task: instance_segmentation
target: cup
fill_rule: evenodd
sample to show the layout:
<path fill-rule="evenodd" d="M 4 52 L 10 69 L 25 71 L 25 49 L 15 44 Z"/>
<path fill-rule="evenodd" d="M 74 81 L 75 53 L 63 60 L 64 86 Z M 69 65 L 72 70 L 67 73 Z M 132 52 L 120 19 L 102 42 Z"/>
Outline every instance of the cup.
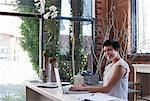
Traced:
<path fill-rule="evenodd" d="M 74 75 L 74 85 L 78 85 L 79 86 L 84 84 L 84 77 L 80 75 Z"/>

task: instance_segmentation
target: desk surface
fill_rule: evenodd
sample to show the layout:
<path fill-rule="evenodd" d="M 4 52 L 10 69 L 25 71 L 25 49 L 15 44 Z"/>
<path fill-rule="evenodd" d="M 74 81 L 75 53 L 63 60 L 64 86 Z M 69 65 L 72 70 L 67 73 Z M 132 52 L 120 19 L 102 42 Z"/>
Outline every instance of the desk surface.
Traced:
<path fill-rule="evenodd" d="M 102 101 L 111 101 L 109 100 L 113 101 L 111 100 L 116 101 L 124 101 L 117 98 L 104 94 L 100 93 L 94 93 L 94 95 L 90 93 L 86 94 L 62 94 L 59 90 L 58 88 L 44 88 L 38 87 L 36 86 L 41 85 L 41 83 L 25 82 L 25 86 L 28 88 L 29 88 L 38 93 L 46 97 L 55 101 L 82 101 L 84 99 L 92 99 L 92 101 L 99 101 L 100 98 Z"/>

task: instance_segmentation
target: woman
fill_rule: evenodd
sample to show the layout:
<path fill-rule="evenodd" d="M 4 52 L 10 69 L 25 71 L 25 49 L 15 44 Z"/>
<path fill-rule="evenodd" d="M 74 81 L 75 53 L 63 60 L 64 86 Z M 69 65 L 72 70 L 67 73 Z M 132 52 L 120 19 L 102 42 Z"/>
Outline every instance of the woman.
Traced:
<path fill-rule="evenodd" d="M 120 46 L 118 41 L 110 40 L 106 40 L 103 45 L 104 53 L 105 57 L 112 62 L 105 67 L 104 75 L 104 79 L 103 77 L 104 82 L 103 86 L 73 86 L 69 89 L 72 90 L 83 90 L 95 93 L 96 92 L 106 93 L 112 96 L 113 96 L 126 100 L 128 100 L 128 75 L 130 70 L 128 65 L 120 56 L 118 52 Z"/>

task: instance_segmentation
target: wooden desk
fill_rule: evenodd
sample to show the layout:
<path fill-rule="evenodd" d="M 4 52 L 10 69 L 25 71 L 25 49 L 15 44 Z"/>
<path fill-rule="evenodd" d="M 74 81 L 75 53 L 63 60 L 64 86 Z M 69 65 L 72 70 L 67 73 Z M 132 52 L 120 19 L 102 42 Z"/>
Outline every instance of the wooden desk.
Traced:
<path fill-rule="evenodd" d="M 63 94 L 57 89 L 59 88 L 43 88 L 37 87 L 38 83 L 25 82 L 26 92 L 26 101 L 81 101 L 81 98 L 80 100 L 77 98 L 73 96 L 77 96 L 82 98 L 86 95 L 83 96 L 83 94 Z M 110 96 L 105 94 L 99 93 L 97 93 L 93 96 L 98 98 L 95 99 L 104 99 L 104 98 L 106 99 L 102 101 L 110 101 L 110 99 L 115 100 L 113 99 L 118 99 L 114 101 L 123 101 L 123 100 L 113 97 Z M 92 101 L 100 101 L 98 100 L 93 100 L 92 98 Z M 96 94 L 100 94 L 96 96 L 95 96 Z M 89 94 L 91 95 L 90 92 Z"/>
<path fill-rule="evenodd" d="M 70 101 L 74 101 L 76 100 L 72 100 L 72 98 L 68 96 L 63 94 L 60 92 L 59 92 L 58 88 L 41 88 L 36 86 L 40 84 L 36 83 L 25 82 L 26 90 L 26 101 L 68 101 L 66 100 Z"/>

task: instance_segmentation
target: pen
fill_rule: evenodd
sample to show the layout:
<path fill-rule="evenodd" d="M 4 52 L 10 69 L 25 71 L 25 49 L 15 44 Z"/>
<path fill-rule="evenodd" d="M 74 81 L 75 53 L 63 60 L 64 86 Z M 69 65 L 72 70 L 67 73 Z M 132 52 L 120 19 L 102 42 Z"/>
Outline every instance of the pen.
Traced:
<path fill-rule="evenodd" d="M 93 94 L 90 95 L 93 96 L 94 96 L 94 92 Z"/>
<path fill-rule="evenodd" d="M 83 99 L 85 100 L 81 100 L 84 101 L 94 101 L 89 99 Z"/>

